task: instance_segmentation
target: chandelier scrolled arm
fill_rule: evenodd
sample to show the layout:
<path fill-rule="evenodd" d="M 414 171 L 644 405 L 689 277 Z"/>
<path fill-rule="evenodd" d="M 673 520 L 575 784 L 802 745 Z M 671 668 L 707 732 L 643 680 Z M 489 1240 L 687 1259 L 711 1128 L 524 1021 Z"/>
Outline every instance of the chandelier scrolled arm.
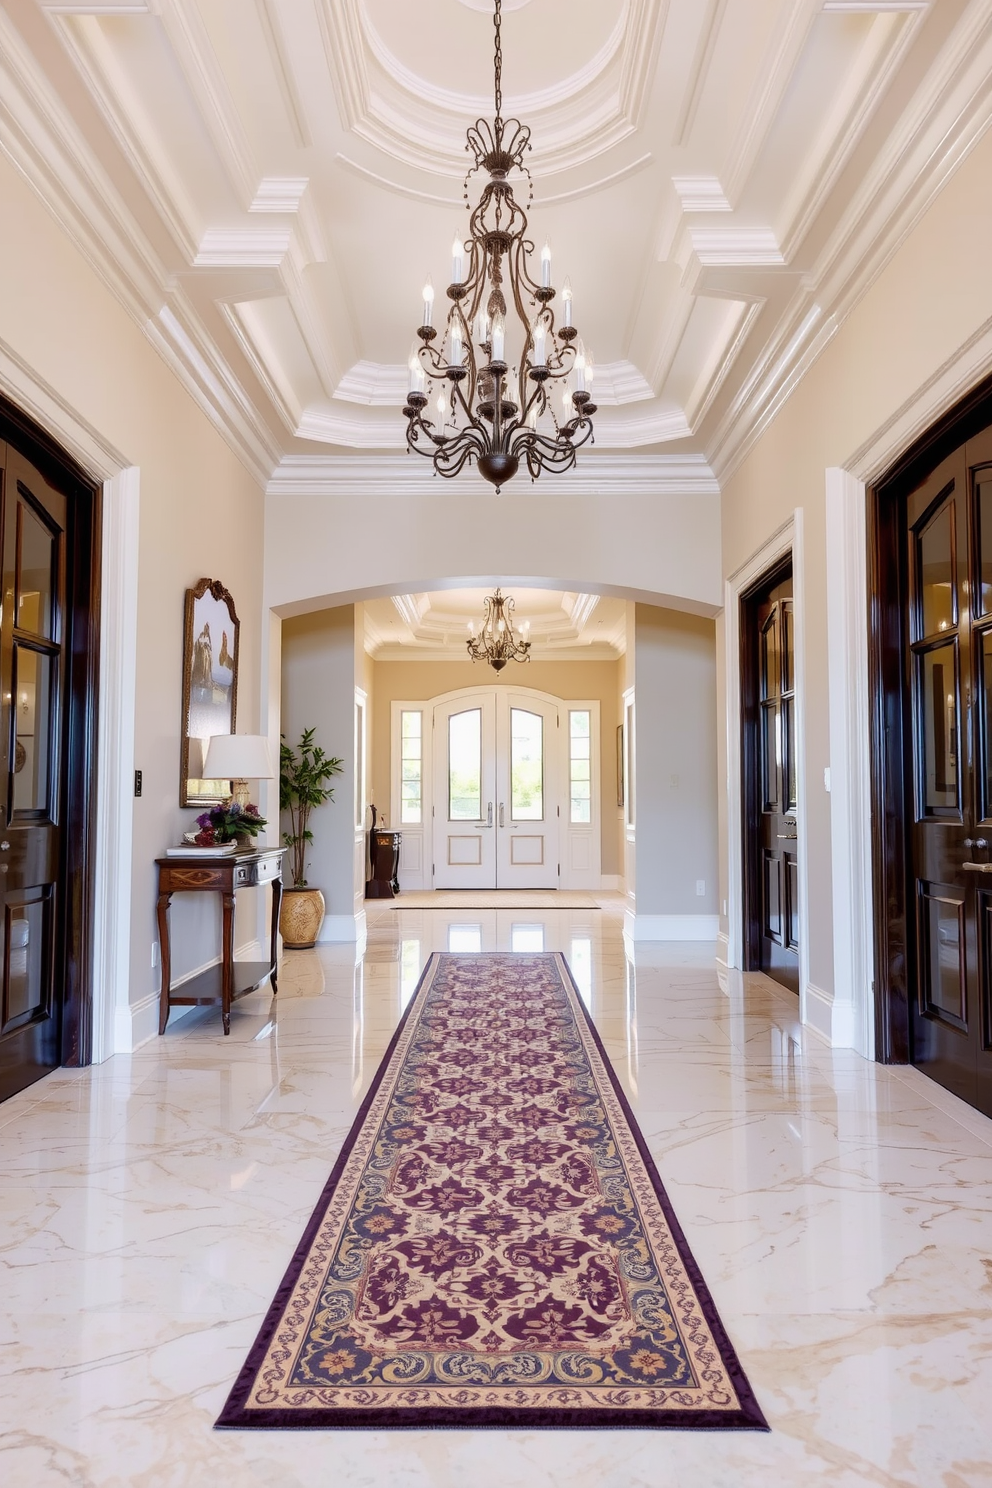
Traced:
<path fill-rule="evenodd" d="M 528 214 L 516 200 L 509 177 L 515 173 L 526 179 L 529 205 L 534 187 L 523 157 L 531 149 L 530 130 L 517 119 L 502 119 L 501 66 L 501 0 L 495 0 L 495 119 L 478 119 L 467 131 L 466 149 L 474 158 L 465 180 L 466 203 L 473 175 L 484 170 L 489 177 L 470 216 L 467 240 L 456 239 L 452 248 L 452 279 L 446 291 L 450 305 L 441 328 L 433 325 L 434 290 L 429 279 L 425 285 L 423 318 L 409 362 L 409 391 L 404 409 L 407 449 L 431 459 L 436 473 L 450 478 L 472 462 L 498 492 L 524 462 L 532 478 L 573 467 L 577 449 L 593 439 L 592 360 L 572 323 L 569 281 L 563 288 L 561 324 L 555 315 L 549 244 L 540 253 L 540 274 L 531 273 L 536 247 L 528 236 Z M 560 416 L 549 393 L 555 385 L 563 390 Z"/>

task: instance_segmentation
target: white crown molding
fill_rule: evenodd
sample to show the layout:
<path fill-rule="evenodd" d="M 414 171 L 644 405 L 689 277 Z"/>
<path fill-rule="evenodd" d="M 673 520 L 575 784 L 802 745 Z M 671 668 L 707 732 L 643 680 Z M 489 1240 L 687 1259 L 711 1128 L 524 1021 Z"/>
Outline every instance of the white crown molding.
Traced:
<path fill-rule="evenodd" d="M 430 496 L 451 485 L 434 477 L 428 462 L 407 454 L 321 455 L 284 455 L 269 479 L 265 490 L 272 497 L 374 495 Z M 596 495 L 712 496 L 720 494 L 719 484 L 703 455 L 608 455 L 580 454 L 578 466 L 573 471 L 545 478 L 536 484 L 543 495 Z M 477 489 L 487 489 L 480 478 Z"/>
<path fill-rule="evenodd" d="M 947 41 L 834 228 L 812 271 L 804 277 L 780 318 L 779 323 L 707 442 L 709 457 L 722 482 L 726 482 L 753 447 L 782 403 L 912 232 L 929 206 L 992 122 L 992 95 L 987 84 L 992 71 L 992 16 L 985 5 L 972 4 Z"/>
<path fill-rule="evenodd" d="M 673 136 L 674 145 L 681 147 L 686 144 L 690 135 L 716 45 L 721 25 L 728 0 L 709 0 L 702 20 L 692 65 L 689 72 Z"/>
<path fill-rule="evenodd" d="M 464 132 L 468 123 L 491 112 L 490 98 L 458 94 L 410 73 L 372 28 L 359 0 L 318 0 L 317 11 L 326 57 L 345 128 L 394 159 L 441 177 L 463 177 L 465 170 Z M 628 0 L 606 42 L 583 68 L 554 87 L 507 101 L 507 112 L 525 118 L 539 142 L 536 172 L 546 176 L 586 164 L 627 139 L 641 123 L 670 0 Z"/>
<path fill-rule="evenodd" d="M 341 379 L 333 394 L 336 400 L 372 407 L 403 408 L 408 390 L 408 369 L 404 363 L 382 364 L 364 360 L 355 363 Z M 653 399 L 654 391 L 638 368 L 628 360 L 612 363 L 597 364 L 595 371 L 595 393 L 598 406 L 616 406 Z"/>
<path fill-rule="evenodd" d="M 296 214 L 309 184 L 309 176 L 282 176 L 280 177 L 265 177 L 260 180 L 249 208 L 251 213 L 269 213 Z"/>
<path fill-rule="evenodd" d="M 689 227 L 689 236 L 693 253 L 701 266 L 752 266 L 781 265 L 786 262 L 773 229 L 761 226 L 728 226 Z"/>
<path fill-rule="evenodd" d="M 193 261 L 193 267 L 231 268 L 264 267 L 280 268 L 289 251 L 293 230 L 288 227 L 265 227 L 253 226 L 231 228 L 208 228 L 203 235 Z"/>
<path fill-rule="evenodd" d="M 698 175 L 696 176 L 676 176 L 672 178 L 672 183 L 679 198 L 683 213 L 719 213 L 730 212 L 732 208 L 717 176 Z"/>
<path fill-rule="evenodd" d="M 306 111 L 286 49 L 277 0 L 256 0 L 256 9 L 265 39 L 270 60 L 295 142 L 300 148 L 307 149 L 313 145 L 313 139 L 307 122 Z"/>
<path fill-rule="evenodd" d="M 787 8 L 785 26 L 775 28 L 768 51 L 757 72 L 754 87 L 742 116 L 742 127 L 736 137 L 735 148 L 724 174 L 726 192 L 732 206 L 738 203 L 751 176 L 788 89 L 811 30 L 822 8 L 822 0 L 800 0 Z"/>

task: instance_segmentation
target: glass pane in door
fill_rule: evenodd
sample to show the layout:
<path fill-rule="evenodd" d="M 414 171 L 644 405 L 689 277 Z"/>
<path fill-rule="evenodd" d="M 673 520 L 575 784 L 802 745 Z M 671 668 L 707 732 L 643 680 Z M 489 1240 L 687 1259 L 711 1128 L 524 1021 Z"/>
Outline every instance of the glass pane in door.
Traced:
<path fill-rule="evenodd" d="M 978 528 L 978 544 L 980 568 L 980 583 L 976 585 L 979 614 L 986 615 L 992 612 L 992 479 L 986 471 L 986 477 L 976 480 L 976 501 Z"/>
<path fill-rule="evenodd" d="M 48 638 L 53 636 L 52 620 L 53 574 L 56 553 L 56 540 L 53 534 L 23 499 L 18 504 L 18 520 L 20 541 L 16 624 L 20 628 Z"/>
<path fill-rule="evenodd" d="M 448 729 L 448 767 L 449 821 L 478 821 L 482 819 L 482 791 L 481 776 L 482 754 L 482 709 L 474 709 L 450 715 Z"/>
<path fill-rule="evenodd" d="M 49 767 L 51 743 L 50 710 L 53 658 L 16 643 L 14 649 L 15 706 L 14 713 L 14 766 L 12 812 L 51 815 L 49 804 Z"/>
<path fill-rule="evenodd" d="M 921 795 L 922 815 L 958 809 L 958 754 L 956 692 L 956 641 L 927 651 L 919 658 L 918 745 L 923 774 Z"/>
<path fill-rule="evenodd" d="M 919 535 L 917 545 L 917 567 L 922 629 L 920 638 L 931 636 L 953 627 L 956 622 L 953 570 L 952 535 L 954 516 L 954 501 L 948 501 L 937 513 Z"/>
<path fill-rule="evenodd" d="M 511 819 L 515 821 L 544 820 L 544 768 L 543 719 L 541 715 L 512 707 L 510 711 L 511 759 Z"/>

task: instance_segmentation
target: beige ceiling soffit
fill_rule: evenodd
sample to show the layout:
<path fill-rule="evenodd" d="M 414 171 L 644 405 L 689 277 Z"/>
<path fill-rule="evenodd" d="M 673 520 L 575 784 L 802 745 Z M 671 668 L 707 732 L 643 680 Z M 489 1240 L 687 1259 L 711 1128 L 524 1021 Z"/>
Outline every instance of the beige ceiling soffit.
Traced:
<path fill-rule="evenodd" d="M 661 390 L 669 376 L 687 327 L 695 301 L 693 295 L 680 286 L 677 292 L 671 296 L 667 317 L 662 326 L 656 347 L 654 359 L 649 370 L 649 380 L 654 389 Z"/>
<path fill-rule="evenodd" d="M 315 496 L 350 497 L 357 491 L 367 495 L 436 497 L 458 493 L 458 487 L 436 478 L 405 454 L 371 455 L 285 455 L 269 478 L 266 490 L 273 497 Z M 589 457 L 573 471 L 557 475 L 552 482 L 537 482 L 528 489 L 534 495 L 547 500 L 562 496 L 677 497 L 718 497 L 721 485 L 702 455 L 622 455 Z"/>
<path fill-rule="evenodd" d="M 40 9 L 52 15 L 68 15 L 113 16 L 151 14 L 151 6 L 147 3 L 134 3 L 134 0 L 123 0 L 116 4 L 111 0 L 101 3 L 56 3 L 56 0 L 40 0 Z"/>
<path fill-rule="evenodd" d="M 452 196 L 445 196 L 420 190 L 392 180 L 374 171 L 339 151 L 335 157 L 338 162 L 354 173 L 396 194 L 453 208 L 460 208 L 463 204 L 462 199 Z"/>
<path fill-rule="evenodd" d="M 813 294 L 824 309 L 826 321 L 800 365 L 805 370 L 905 241 L 940 190 L 992 122 L 992 97 L 987 84 L 992 71 L 992 18 L 984 7 L 972 6 L 913 95 L 912 101 L 833 231 L 816 267 L 804 280 L 771 341 L 728 407 L 709 443 L 708 454 L 722 481 L 729 480 L 769 423 L 768 407 L 779 408 L 782 400 L 766 392 L 763 414 L 756 414 L 749 400 L 783 355 L 781 350 L 809 321 Z M 799 378 L 783 362 L 779 374 L 791 391 Z"/>
<path fill-rule="evenodd" d="M 726 339 L 714 346 L 693 395 L 687 402 L 686 415 L 693 432 L 698 429 L 717 396 L 746 341 L 749 333 L 764 303 L 760 301 L 742 304 L 740 316 L 736 322 L 728 324 Z"/>
<path fill-rule="evenodd" d="M 922 12 L 929 8 L 933 0 L 823 0 L 822 9 L 826 12 L 855 13 L 889 13 Z"/>
<path fill-rule="evenodd" d="M 160 20 L 230 182 L 243 207 L 247 209 L 253 197 L 259 173 L 236 107 L 205 26 L 193 0 L 171 0 L 160 9 Z"/>
<path fill-rule="evenodd" d="M 700 30 L 694 59 L 685 89 L 675 128 L 673 142 L 678 148 L 686 144 L 695 118 L 718 37 L 720 27 L 728 0 L 708 0 L 707 9 Z"/>
<path fill-rule="evenodd" d="M 274 0 L 256 0 L 256 7 L 263 34 L 266 41 L 269 58 L 279 89 L 295 143 L 302 148 L 312 147 L 313 141 L 307 122 L 306 112 L 285 47 L 278 7 Z"/>
<path fill-rule="evenodd" d="M 149 247 L 136 222 L 41 73 L 4 12 L 0 8 L 0 144 L 86 260 L 143 331 L 255 479 L 263 483 L 280 458 L 278 448 L 183 295 Z"/>
<path fill-rule="evenodd" d="M 371 451 L 405 448 L 405 436 L 401 420 L 389 416 L 377 418 L 350 418 L 333 410 L 312 407 L 305 410 L 295 431 L 297 437 L 323 443 Z"/>
<path fill-rule="evenodd" d="M 597 416 L 596 435 L 598 445 L 601 449 L 620 450 L 658 443 L 664 443 L 691 436 L 692 431 L 683 410 L 670 408 L 637 417 L 627 414 L 622 415 L 602 409 Z"/>
<path fill-rule="evenodd" d="M 823 121 L 817 137 L 804 159 L 802 173 L 793 181 L 789 196 L 779 213 L 785 258 L 791 259 L 805 235 L 819 215 L 877 106 L 900 68 L 922 18 L 915 10 L 907 17 L 887 11 L 878 18 L 829 115 Z"/>
<path fill-rule="evenodd" d="M 783 25 L 775 28 L 772 42 L 759 70 L 756 83 L 743 114 L 736 140 L 736 147 L 726 171 L 726 193 L 732 204 L 739 201 L 762 150 L 815 21 L 822 9 L 822 0 L 800 0 L 784 5 L 785 16 Z"/>
<path fill-rule="evenodd" d="M 720 226 L 716 227 L 690 227 L 689 234 L 693 253 L 701 266 L 760 266 L 783 265 L 786 261 L 780 248 L 774 231 L 767 227 Z"/>
<path fill-rule="evenodd" d="M 429 597 L 425 594 L 417 595 L 394 595 L 390 598 L 402 621 L 412 630 L 418 626 L 429 604 Z"/>
<path fill-rule="evenodd" d="M 408 390 L 408 370 L 405 363 L 381 364 L 361 359 L 353 365 L 339 381 L 332 394 L 335 399 L 370 407 L 401 408 L 405 403 Z M 596 399 L 599 406 L 618 406 L 652 399 L 655 395 L 654 390 L 637 367 L 628 360 L 612 363 L 599 363 L 596 368 Z"/>
<path fill-rule="evenodd" d="M 291 228 L 253 227 L 243 228 L 210 228 L 204 233 L 193 261 L 193 267 L 232 268 L 257 267 L 280 267 L 289 252 L 292 234 Z"/>
<path fill-rule="evenodd" d="M 698 213 L 719 213 L 730 212 L 732 208 L 717 177 L 704 175 L 696 176 L 676 176 L 672 178 L 672 183 L 678 196 L 683 214 Z"/>
<path fill-rule="evenodd" d="M 279 460 L 279 449 L 269 432 L 260 422 L 242 390 L 218 356 L 208 359 L 170 308 L 166 306 L 143 327 L 149 339 L 254 478 L 263 486 Z M 191 309 L 185 306 L 185 319 L 191 319 Z"/>
<path fill-rule="evenodd" d="M 535 196 L 533 204 L 536 208 L 588 197 L 602 190 L 624 181 L 652 163 L 654 157 L 649 151 L 617 170 L 579 187 L 559 193 Z"/>
<path fill-rule="evenodd" d="M 627 47 L 624 52 L 621 88 L 621 104 L 624 114 L 639 128 L 643 122 L 643 116 L 663 41 L 671 0 L 629 0 L 626 25 L 630 36 L 636 38 L 635 43 Z"/>
<path fill-rule="evenodd" d="M 291 434 L 295 433 L 302 411 L 285 377 L 277 376 L 259 344 L 250 315 L 245 314 L 247 306 L 236 303 L 219 302 L 217 308 L 226 321 L 242 352 L 255 374 L 287 431 Z"/>
<path fill-rule="evenodd" d="M 89 94 L 126 161 L 132 169 L 186 263 L 192 262 L 201 228 L 198 213 L 181 177 L 177 174 L 126 69 L 122 67 L 98 20 L 77 16 L 73 19 L 60 18 L 53 23 L 57 35 L 83 80 Z"/>

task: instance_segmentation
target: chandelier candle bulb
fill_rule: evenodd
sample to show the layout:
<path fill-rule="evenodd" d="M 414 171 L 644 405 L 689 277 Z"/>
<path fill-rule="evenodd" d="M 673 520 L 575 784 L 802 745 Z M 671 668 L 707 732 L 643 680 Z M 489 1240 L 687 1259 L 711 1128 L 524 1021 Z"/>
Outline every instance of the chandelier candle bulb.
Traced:
<path fill-rule="evenodd" d="M 533 366 L 542 368 L 546 363 L 546 327 L 543 321 L 538 321 L 533 328 L 532 340 L 533 350 Z"/>
<path fill-rule="evenodd" d="M 459 285 L 464 281 L 464 244 L 460 237 L 456 235 L 452 245 L 452 284 Z"/>
<path fill-rule="evenodd" d="M 586 392 L 586 359 L 584 354 L 581 350 L 575 361 L 576 389 L 577 392 Z"/>
<path fill-rule="evenodd" d="M 543 288 L 551 288 L 551 270 L 552 256 L 550 242 L 546 241 L 541 254 L 541 282 Z"/>
<path fill-rule="evenodd" d="M 487 313 L 484 309 L 480 308 L 476 320 L 476 339 L 478 343 L 483 344 L 487 342 L 489 338 L 489 318 Z"/>
<path fill-rule="evenodd" d="M 592 350 L 587 350 L 585 354 L 585 384 L 587 391 L 594 381 L 594 360 Z"/>
<path fill-rule="evenodd" d="M 571 327 L 573 323 L 572 318 L 572 289 L 570 284 L 570 280 L 566 277 L 562 291 L 563 309 L 563 316 L 562 321 L 563 327 Z"/>
<path fill-rule="evenodd" d="M 492 352 L 492 361 L 501 363 L 504 359 L 505 337 L 505 323 L 502 314 L 497 314 L 493 320 L 491 332 Z"/>
<path fill-rule="evenodd" d="M 409 364 L 410 376 L 410 391 L 419 394 L 424 394 L 426 385 L 426 373 L 418 358 L 412 357 Z"/>
<path fill-rule="evenodd" d="M 434 289 L 431 277 L 427 277 L 422 293 L 423 303 L 423 317 L 422 324 L 426 327 L 432 326 L 433 320 Z"/>
<path fill-rule="evenodd" d="M 452 365 L 461 366 L 463 358 L 463 349 L 462 328 L 460 319 L 456 316 L 451 327 L 451 350 L 450 361 Z"/>

